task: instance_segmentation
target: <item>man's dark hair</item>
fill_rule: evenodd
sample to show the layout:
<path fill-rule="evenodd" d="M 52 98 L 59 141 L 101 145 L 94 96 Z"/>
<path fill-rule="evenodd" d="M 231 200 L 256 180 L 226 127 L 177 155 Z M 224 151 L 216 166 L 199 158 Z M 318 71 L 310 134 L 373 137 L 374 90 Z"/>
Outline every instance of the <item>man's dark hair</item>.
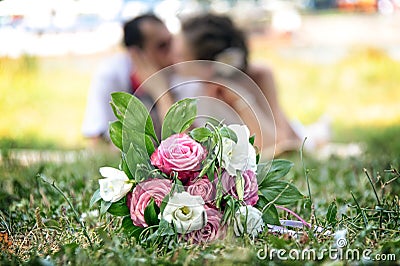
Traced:
<path fill-rule="evenodd" d="M 144 36 L 140 29 L 140 24 L 144 21 L 151 21 L 159 23 L 163 23 L 158 17 L 153 14 L 149 13 L 150 14 L 145 14 L 137 17 L 131 20 L 126 22 L 123 27 L 124 33 L 124 37 L 123 42 L 125 46 L 125 47 L 138 46 L 139 48 L 143 48 L 144 42 Z"/>

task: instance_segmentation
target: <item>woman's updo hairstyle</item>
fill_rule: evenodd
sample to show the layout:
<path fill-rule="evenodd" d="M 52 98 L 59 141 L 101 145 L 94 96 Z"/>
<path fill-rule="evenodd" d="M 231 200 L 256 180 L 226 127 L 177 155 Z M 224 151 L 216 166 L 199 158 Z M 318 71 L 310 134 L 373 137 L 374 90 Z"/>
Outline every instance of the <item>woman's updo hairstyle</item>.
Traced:
<path fill-rule="evenodd" d="M 243 59 L 239 67 L 243 72 L 247 67 L 248 49 L 245 37 L 242 31 L 235 27 L 231 19 L 227 16 L 210 14 L 204 14 L 189 19 L 183 22 L 182 27 L 182 31 L 185 39 L 197 60 L 207 60 L 218 61 L 218 56 L 228 50 L 230 51 L 234 50 L 239 51 Z"/>

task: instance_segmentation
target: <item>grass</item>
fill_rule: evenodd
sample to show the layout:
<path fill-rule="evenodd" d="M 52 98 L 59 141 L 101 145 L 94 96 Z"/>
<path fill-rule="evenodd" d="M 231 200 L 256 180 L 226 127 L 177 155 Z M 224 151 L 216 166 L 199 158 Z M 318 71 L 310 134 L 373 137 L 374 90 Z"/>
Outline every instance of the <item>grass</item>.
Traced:
<path fill-rule="evenodd" d="M 400 71 L 400 64 L 387 56 L 384 51 L 367 47 L 355 47 L 349 51 L 348 56 L 332 64 L 318 64 L 283 56 L 279 54 L 280 49 L 270 49 L 263 39 L 254 38 L 253 47 L 255 51 L 253 57 L 262 62 L 271 64 L 275 72 L 282 104 L 289 117 L 299 119 L 305 123 L 311 123 L 324 114 L 332 118 L 335 125 L 358 126 L 363 126 L 367 127 L 372 125 L 387 126 L 400 123 L 400 106 L 396 103 L 400 96 L 398 88 Z"/>
<path fill-rule="evenodd" d="M 52 64 L 51 59 L 43 60 L 34 57 L 26 56 L 19 59 L 0 58 L 0 110 L 3 114 L 0 126 L 0 137 L 2 146 L 8 142 L 15 143 L 11 146 L 20 146 L 34 148 L 39 148 L 43 142 L 45 148 L 52 146 L 66 147 L 70 148 L 81 147 L 83 143 L 80 133 L 80 128 L 86 100 L 86 95 L 90 80 L 90 74 L 70 68 L 70 64 L 66 66 L 60 63 L 69 61 L 65 59 Z"/>
<path fill-rule="evenodd" d="M 335 238 L 308 232 L 308 237 L 289 239 L 287 235 L 277 236 L 266 233 L 255 241 L 248 238 L 235 239 L 229 236 L 222 241 L 206 246 L 192 246 L 184 243 L 173 250 L 162 247 L 141 247 L 116 229 L 121 220 L 108 216 L 96 218 L 89 207 L 90 196 L 98 187 L 99 167 L 107 165 L 117 167 L 119 160 L 117 156 L 104 152 L 85 156 L 81 155 L 71 162 L 59 163 L 43 161 L 27 166 L 7 156 L 7 149 L 14 148 L 56 149 L 75 149 L 84 147 L 84 142 L 80 134 L 80 127 L 87 89 L 97 58 L 85 58 L 41 59 L 29 57 L 18 59 L 0 58 L 0 111 L 2 115 L 0 127 L 0 146 L 2 150 L 3 160 L 0 164 L 0 265 L 104 265 L 147 264 L 240 265 L 281 264 L 281 260 L 257 259 L 257 252 L 272 248 L 298 251 L 314 249 L 319 251 L 335 247 Z M 326 112 L 333 120 L 334 140 L 341 142 L 360 142 L 366 145 L 366 152 L 356 158 L 331 157 L 323 161 L 306 153 L 302 162 L 298 153 L 288 154 L 282 157 L 291 160 L 296 164 L 288 176 L 304 195 L 308 195 L 306 177 L 309 176 L 313 207 L 305 200 L 294 204 L 290 207 L 307 220 L 334 231 L 347 228 L 348 249 L 370 250 L 373 254 L 395 254 L 398 264 L 400 260 L 400 207 L 399 203 L 400 185 L 399 169 L 400 131 L 399 89 L 400 64 L 390 59 L 381 51 L 369 48 L 358 48 L 346 58 L 330 65 L 318 65 L 283 57 L 270 46 L 264 46 L 264 40 L 256 39 L 252 44 L 255 51 L 252 57 L 273 64 L 277 77 L 281 101 L 290 118 L 297 118 L 306 123 L 312 122 Z M 308 265 L 323 263 L 327 265 L 360 263 L 377 264 L 385 262 L 333 260 L 326 255 L 320 261 L 306 261 Z M 74 208 L 80 216 L 85 213 L 84 223 L 93 246 L 89 244 L 80 222 L 74 215 Z M 336 215 L 326 215 L 334 206 L 338 207 Z M 85 60 L 91 61 L 82 69 L 77 67 Z M 298 260 L 286 262 L 296 265 L 305 263 Z M 37 174 L 42 174 L 50 183 L 44 182 Z M 52 181 L 63 193 L 58 192 L 52 185 Z M 70 201 L 70 206 L 61 193 L 66 195 Z M 280 218 L 286 218 L 285 214 L 280 211 Z M 386 261 L 388 266 L 394 261 Z"/>
<path fill-rule="evenodd" d="M 290 119 L 297 119 L 306 124 L 316 121 L 320 116 L 325 114 L 331 118 L 334 128 L 334 140 L 341 141 L 348 140 L 344 135 L 352 134 L 353 128 L 384 128 L 399 124 L 400 120 L 400 106 L 397 101 L 400 97 L 398 88 L 400 72 L 400 64 L 387 56 L 383 51 L 366 47 L 354 47 L 347 57 L 333 64 L 316 64 L 283 56 L 279 53 L 288 44 L 269 44 L 265 38 L 254 36 L 251 45 L 253 52 L 251 56 L 259 61 L 272 65 L 276 75 L 280 101 Z M 37 58 L 26 56 L 19 59 L 0 58 L 0 111 L 3 115 L 0 124 L 0 147 L 10 146 L 14 147 L 35 148 L 43 147 L 82 148 L 85 144 L 80 132 L 90 79 L 103 55 L 81 57 Z"/>
<path fill-rule="evenodd" d="M 130 238 L 116 230 L 120 220 L 109 216 L 98 218 L 90 215 L 95 208 L 89 209 L 90 196 L 98 188 L 98 168 L 105 165 L 117 166 L 119 158 L 98 152 L 95 156 L 82 157 L 71 163 L 55 163 L 43 162 L 28 166 L 21 165 L 12 159 L 5 160 L 0 166 L 2 177 L 0 188 L 0 231 L 9 233 L 10 242 L 0 241 L 2 248 L 0 259 L 1 264 L 16 265 L 23 263 L 30 265 L 44 264 L 49 265 L 73 265 L 178 264 L 208 265 L 257 264 L 272 263 L 269 259 L 261 260 L 257 258 L 257 251 L 269 248 L 301 251 L 307 249 L 323 250 L 334 246 L 334 238 L 309 232 L 308 237 L 297 239 L 289 239 L 285 236 L 264 235 L 254 242 L 250 239 L 229 237 L 208 246 L 194 246 L 183 244 L 173 250 L 162 247 L 140 247 Z M 397 260 L 400 253 L 400 208 L 398 200 L 400 179 L 399 174 L 390 170 L 400 168 L 400 161 L 394 157 L 376 156 L 377 152 L 356 158 L 341 159 L 333 157 L 325 161 L 318 160 L 306 154 L 304 160 L 309 178 L 314 207 L 312 212 L 307 200 L 292 204 L 291 208 L 307 220 L 331 230 L 347 229 L 348 249 L 371 250 L 372 254 L 397 254 Z M 296 163 L 289 176 L 300 189 L 303 194 L 307 195 L 307 185 L 299 153 L 284 156 Z M 78 214 L 78 219 L 85 213 L 85 227 L 93 244 L 91 248 L 81 226 L 74 214 L 75 209 Z M 337 214 L 328 219 L 327 214 L 328 208 L 334 202 L 337 207 Z M 379 197 L 379 204 L 376 198 L 364 168 L 370 177 Z M 399 177 L 382 189 L 380 185 L 397 177 Z M 384 142 L 387 136 L 374 137 L 378 142 Z M 327 255 L 320 262 L 328 263 L 331 261 Z M 66 201 L 62 193 L 70 200 L 72 207 Z M 52 186 L 53 182 L 62 192 L 58 191 Z M 280 213 L 280 218 L 285 218 L 284 213 Z M 310 266 L 318 262 L 309 261 Z M 41 173 L 46 182 L 37 174 Z M 300 260 L 291 263 L 301 264 Z M 280 262 L 275 257 L 275 264 Z"/>

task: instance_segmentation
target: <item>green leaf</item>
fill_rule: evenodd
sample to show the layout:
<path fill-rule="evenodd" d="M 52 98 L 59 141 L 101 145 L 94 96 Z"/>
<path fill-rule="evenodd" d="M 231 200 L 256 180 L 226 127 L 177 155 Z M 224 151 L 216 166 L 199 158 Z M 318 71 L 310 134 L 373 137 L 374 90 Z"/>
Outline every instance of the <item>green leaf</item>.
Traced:
<path fill-rule="evenodd" d="M 236 144 L 238 140 L 237 137 L 236 133 L 231 129 L 225 126 L 223 127 L 221 127 L 219 131 L 222 138 L 223 137 L 228 138 L 232 140 L 233 140 Z"/>
<path fill-rule="evenodd" d="M 145 106 L 139 99 L 134 96 L 130 95 L 126 96 L 126 94 L 122 93 L 113 93 L 112 96 L 117 108 L 120 112 L 124 112 L 124 117 L 122 123 L 122 141 L 123 151 L 127 152 L 132 144 L 138 149 L 146 151 L 145 134 L 146 136 L 146 128 L 152 128 L 152 124 L 150 116 Z M 153 135 L 154 132 L 150 131 L 149 135 Z"/>
<path fill-rule="evenodd" d="M 255 139 L 255 135 L 252 135 L 249 139 L 249 143 L 252 145 L 254 145 Z"/>
<path fill-rule="evenodd" d="M 151 174 L 152 170 L 148 168 L 148 166 L 147 165 L 139 164 L 135 166 L 137 167 L 136 168 L 135 175 L 134 173 L 136 183 L 139 183 L 143 181 L 148 178 Z"/>
<path fill-rule="evenodd" d="M 210 182 L 213 182 L 215 179 L 215 160 L 213 160 L 211 165 L 209 167 L 207 171 L 207 176 Z"/>
<path fill-rule="evenodd" d="M 165 219 L 161 219 L 157 231 L 161 236 L 171 235 L 175 235 L 175 232 L 170 223 L 168 223 Z"/>
<path fill-rule="evenodd" d="M 118 201 L 111 204 L 107 211 L 111 214 L 117 216 L 125 216 L 130 214 L 129 208 L 128 207 L 126 203 L 126 197 L 124 197 Z"/>
<path fill-rule="evenodd" d="M 111 94 L 112 98 L 111 106 L 112 106 L 115 114 L 120 121 L 124 125 L 124 129 L 129 129 L 137 131 L 140 134 L 144 133 L 158 143 L 158 140 L 154 129 L 154 125 L 152 119 L 143 103 L 136 97 L 130 94 L 122 92 L 116 92 Z M 129 145 L 129 139 L 124 139 L 128 143 Z M 140 141 L 144 141 L 144 139 L 139 138 Z M 134 134 L 132 131 L 129 135 Z"/>
<path fill-rule="evenodd" d="M 122 140 L 122 123 L 119 121 L 115 121 L 111 123 L 110 122 L 109 129 L 110 138 L 114 145 L 121 150 L 123 149 Z"/>
<path fill-rule="evenodd" d="M 114 112 L 114 113 L 119 120 L 123 119 L 129 104 L 131 100 L 134 96 L 128 93 L 124 92 L 114 92 L 112 93 L 111 94 L 111 99 L 112 99 L 111 103 L 110 103 Z"/>
<path fill-rule="evenodd" d="M 144 168 L 147 169 L 154 169 L 154 167 L 150 164 L 148 155 L 147 150 L 143 150 L 134 146 L 132 143 L 127 153 L 122 156 L 125 156 L 126 163 L 135 180 L 140 180 L 144 177 L 140 176 L 136 176 L 137 171 L 138 167 Z"/>
<path fill-rule="evenodd" d="M 266 182 L 272 181 L 276 181 L 280 179 L 286 175 L 294 165 L 293 163 L 287 160 L 279 159 L 275 159 L 277 160 L 273 160 L 266 163 L 262 163 L 257 166 L 257 170 L 256 173 L 257 175 L 257 179 L 259 187 L 264 187 Z"/>
<path fill-rule="evenodd" d="M 136 226 L 133 223 L 130 216 L 127 216 L 123 218 L 121 227 L 126 235 L 130 237 L 134 237 L 137 240 L 139 240 L 139 237 L 144 228 Z"/>
<path fill-rule="evenodd" d="M 110 135 L 111 139 L 115 145 L 125 152 L 129 149 L 131 143 L 139 149 L 146 149 L 149 153 L 154 149 L 154 145 L 150 139 L 150 138 L 159 143 L 156 135 L 151 117 L 143 103 L 136 97 L 127 93 L 121 92 L 116 92 L 111 94 L 112 100 L 111 105 L 115 114 L 120 121 L 116 121 L 110 125 Z"/>
<path fill-rule="evenodd" d="M 236 192 L 239 200 L 243 200 L 244 194 L 244 179 L 240 171 L 237 171 L 237 173 L 235 179 Z"/>
<path fill-rule="evenodd" d="M 128 177 L 130 179 L 134 179 L 134 174 L 132 174 L 126 161 L 126 156 L 127 155 L 123 154 L 121 159 L 120 168 L 121 170 L 125 172 L 125 173 Z"/>
<path fill-rule="evenodd" d="M 154 241 L 160 237 L 171 236 L 175 236 L 176 234 L 175 230 L 174 229 L 171 224 L 169 224 L 166 220 L 162 219 L 161 219 L 159 224 L 157 230 L 146 238 L 146 241 Z"/>
<path fill-rule="evenodd" d="M 262 211 L 263 215 L 262 217 L 264 222 L 267 224 L 278 225 L 280 225 L 279 216 L 276 208 L 275 205 L 270 203 L 263 195 L 259 195 L 259 199 L 255 207 L 260 210 Z"/>
<path fill-rule="evenodd" d="M 265 209 L 262 215 L 262 218 L 265 224 L 277 225 L 281 225 L 279 220 L 279 216 L 276 208 L 275 205 L 271 204 Z"/>
<path fill-rule="evenodd" d="M 118 120 L 118 121 L 122 122 L 124 118 L 124 114 L 122 114 L 120 113 L 114 103 L 113 105 L 113 102 L 110 102 L 110 104 L 114 114 Z"/>
<path fill-rule="evenodd" d="M 185 191 L 185 188 L 182 183 L 178 178 L 176 174 L 173 178 L 173 182 L 172 187 L 170 193 L 171 195 L 177 193 L 181 193 Z M 165 199 L 164 200 L 165 202 Z"/>
<path fill-rule="evenodd" d="M 184 99 L 178 102 L 171 106 L 166 115 L 162 127 L 162 138 L 163 140 L 174 134 L 183 132 L 190 127 L 194 120 L 197 114 L 196 99 L 191 99 L 187 98 L 189 99 Z"/>
<path fill-rule="evenodd" d="M 97 201 L 101 200 L 100 191 L 100 189 L 97 189 L 92 196 L 90 200 L 89 208 L 92 208 L 96 202 L 99 202 Z"/>
<path fill-rule="evenodd" d="M 290 183 L 282 181 L 270 181 L 267 185 L 260 189 L 259 190 L 266 200 L 271 201 L 272 201 L 276 204 L 283 205 L 292 204 L 301 199 L 304 197 L 298 190 L 295 186 Z"/>
<path fill-rule="evenodd" d="M 147 135 L 152 138 L 152 139 L 156 141 L 156 143 L 159 143 L 154 127 L 154 125 L 150 115 L 147 118 L 146 122 L 145 131 L 146 135 Z"/>
<path fill-rule="evenodd" d="M 256 164 L 259 164 L 260 156 L 261 156 L 260 153 L 257 153 L 256 156 Z"/>
<path fill-rule="evenodd" d="M 112 204 L 112 202 L 107 202 L 103 200 L 101 201 L 100 214 L 101 215 L 102 215 L 106 213 Z"/>
<path fill-rule="evenodd" d="M 150 137 L 151 136 L 146 135 L 145 138 L 145 142 L 147 153 L 150 156 L 154 153 L 155 149 L 154 144 Z"/>
<path fill-rule="evenodd" d="M 207 141 L 208 138 L 212 136 L 212 131 L 209 129 L 204 127 L 200 127 L 194 129 L 189 133 L 192 138 L 198 142 L 203 142 Z"/>
<path fill-rule="evenodd" d="M 206 161 L 201 171 L 200 172 L 199 176 L 198 176 L 199 178 L 204 176 L 207 172 L 209 175 L 210 171 L 209 171 L 211 168 L 213 172 L 214 170 L 214 165 L 215 167 L 214 161 L 215 163 L 216 156 L 214 156 L 211 158 L 206 160 Z"/>
<path fill-rule="evenodd" d="M 137 131 L 130 129 L 126 128 L 124 122 L 122 133 L 122 138 L 123 152 L 127 153 L 128 155 L 129 151 L 133 149 L 143 157 L 141 161 L 143 162 L 146 161 L 150 161 L 150 158 L 147 151 L 146 140 L 146 135 Z M 131 166 L 129 163 L 128 161 L 128 165 Z"/>
<path fill-rule="evenodd" d="M 221 224 L 223 225 L 230 222 L 232 220 L 240 206 L 240 203 L 234 198 L 230 195 L 228 195 L 223 198 L 226 200 L 225 212 L 224 210 L 223 216 L 221 219 Z"/>
<path fill-rule="evenodd" d="M 144 217 L 145 221 L 149 226 L 153 225 L 157 225 L 159 223 L 158 216 L 159 212 L 160 212 L 159 208 L 156 204 L 153 198 L 152 198 L 147 207 L 145 208 L 144 213 Z"/>
<path fill-rule="evenodd" d="M 164 210 L 168 202 L 170 197 L 170 193 L 168 193 L 164 198 L 162 202 L 161 203 L 160 208 L 160 212 L 161 214 Z"/>
<path fill-rule="evenodd" d="M 303 201 L 302 204 L 303 216 L 307 217 L 311 216 L 313 206 L 312 205 L 312 201 L 306 196 Z"/>
<path fill-rule="evenodd" d="M 137 149 L 139 149 L 147 153 L 146 142 L 146 135 L 144 130 L 144 126 L 145 120 L 143 120 L 143 124 L 141 125 L 137 125 L 136 122 L 132 122 L 131 120 L 139 119 L 139 114 L 137 118 L 132 116 L 128 115 L 124 121 L 123 124 L 122 133 L 122 137 L 123 151 L 126 152 L 128 151 L 131 145 L 132 145 Z M 132 127 L 143 127 L 140 129 L 135 129 Z M 129 121 L 131 122 L 126 122 Z"/>
<path fill-rule="evenodd" d="M 336 219 L 337 211 L 337 206 L 335 201 L 334 201 L 329 205 L 328 210 L 326 216 L 328 223 L 333 225 L 337 223 L 337 217 Z"/>

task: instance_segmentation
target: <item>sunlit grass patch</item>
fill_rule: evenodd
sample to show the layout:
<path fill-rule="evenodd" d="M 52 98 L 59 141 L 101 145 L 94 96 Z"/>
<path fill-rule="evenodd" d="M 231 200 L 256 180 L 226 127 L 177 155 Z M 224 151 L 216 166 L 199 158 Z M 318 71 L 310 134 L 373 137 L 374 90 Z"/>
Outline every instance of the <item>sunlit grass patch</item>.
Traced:
<path fill-rule="evenodd" d="M 345 58 L 331 64 L 326 64 L 306 62 L 299 59 L 282 56 L 279 52 L 281 48 L 273 46 L 268 46 L 268 41 L 257 38 L 253 45 L 255 49 L 253 58 L 263 62 L 267 62 L 274 70 L 281 102 L 289 117 L 299 119 L 305 123 L 310 123 L 318 119 L 321 115 L 326 114 L 331 117 L 334 123 L 349 125 L 385 125 L 396 124 L 400 122 L 400 106 L 397 101 L 400 97 L 400 91 L 397 86 L 400 82 L 400 62 L 394 60 L 387 56 L 385 52 L 378 49 L 366 47 L 353 47 Z M 296 48 L 289 48 L 294 50 L 294 54 Z"/>
<path fill-rule="evenodd" d="M 331 118 L 334 128 L 346 127 L 375 126 L 386 127 L 400 123 L 400 107 L 398 103 L 400 92 L 398 88 L 400 73 L 400 63 L 391 59 L 381 50 L 365 47 L 354 47 L 345 58 L 331 64 L 321 64 L 303 61 L 282 55 L 279 50 L 288 48 L 271 45 L 264 38 L 253 38 L 251 42 L 252 46 L 252 58 L 261 62 L 268 63 L 274 70 L 278 87 L 279 99 L 290 119 L 297 119 L 306 124 L 314 122 L 323 114 Z M 55 143 L 65 147 L 81 147 L 84 143 L 80 131 L 90 80 L 102 56 L 90 57 L 37 58 L 26 56 L 19 59 L 0 58 L 0 111 L 2 115 L 0 126 L 0 138 L 12 140 L 17 143 L 24 143 L 25 147 L 40 147 L 40 141 Z M 33 144 L 29 145 L 30 138 Z"/>
<path fill-rule="evenodd" d="M 15 59 L 1 58 L 0 61 L 0 111 L 2 115 L 0 126 L 0 138 L 7 138 L 27 143 L 30 136 L 35 136 L 31 140 L 40 139 L 45 142 L 51 141 L 58 142 L 60 146 L 72 147 L 82 145 L 82 139 L 80 131 L 80 126 L 82 119 L 90 77 L 85 73 L 81 73 L 75 70 L 71 67 L 55 67 L 43 69 L 43 60 L 31 57 L 24 57 L 20 59 Z M 36 146 L 28 144 L 28 147 Z"/>

